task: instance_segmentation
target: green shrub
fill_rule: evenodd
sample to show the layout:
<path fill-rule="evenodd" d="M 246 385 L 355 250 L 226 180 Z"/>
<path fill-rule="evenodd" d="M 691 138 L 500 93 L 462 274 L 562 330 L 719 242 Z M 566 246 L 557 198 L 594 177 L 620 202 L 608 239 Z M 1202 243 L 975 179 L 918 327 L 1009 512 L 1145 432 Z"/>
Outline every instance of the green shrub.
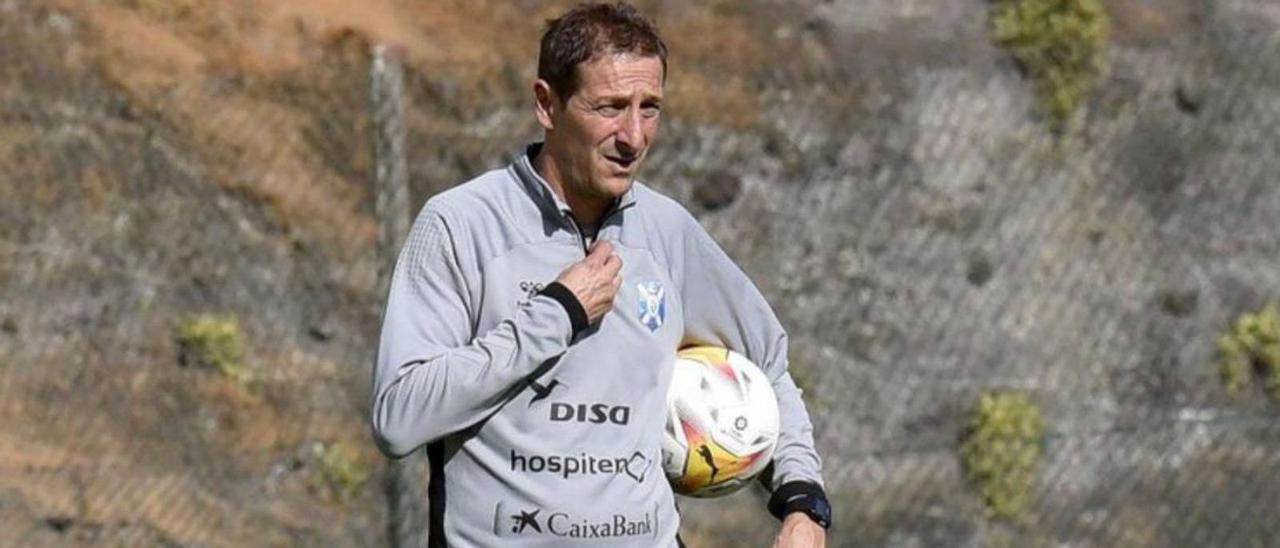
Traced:
<path fill-rule="evenodd" d="M 1266 390 L 1273 398 L 1280 399 L 1280 314 L 1274 303 L 1253 314 L 1246 313 L 1239 318 L 1232 329 L 1218 338 L 1218 346 L 1221 357 L 1219 368 L 1224 385 L 1232 396 L 1238 395 L 1249 383 L 1255 369 L 1261 372 Z"/>
<path fill-rule="evenodd" d="M 243 362 L 245 344 L 243 334 L 235 317 L 230 315 L 222 316 L 207 314 L 201 314 L 185 320 L 178 325 L 176 336 L 180 350 L 180 359 L 185 365 L 216 370 L 242 384 L 249 382 L 250 373 Z"/>
<path fill-rule="evenodd" d="M 1047 116 L 1055 129 L 1061 129 L 1072 114 L 1093 89 L 1095 79 L 1101 67 L 1109 25 L 1107 14 L 1100 0 L 993 0 L 990 22 L 993 35 L 997 43 L 1011 52 L 1036 86 L 1039 107 Z"/>
<path fill-rule="evenodd" d="M 369 477 L 368 465 L 357 450 L 349 444 L 342 442 L 334 442 L 329 444 L 317 443 L 312 447 L 318 460 L 313 479 L 314 483 L 321 487 L 329 499 L 345 504 L 356 496 Z"/>
<path fill-rule="evenodd" d="M 984 393 L 971 421 L 970 428 L 961 448 L 962 461 L 969 477 L 978 487 L 990 513 L 999 517 L 1014 518 L 1021 514 L 1028 504 L 1043 440 L 1043 425 L 1039 410 L 1022 392 Z"/>

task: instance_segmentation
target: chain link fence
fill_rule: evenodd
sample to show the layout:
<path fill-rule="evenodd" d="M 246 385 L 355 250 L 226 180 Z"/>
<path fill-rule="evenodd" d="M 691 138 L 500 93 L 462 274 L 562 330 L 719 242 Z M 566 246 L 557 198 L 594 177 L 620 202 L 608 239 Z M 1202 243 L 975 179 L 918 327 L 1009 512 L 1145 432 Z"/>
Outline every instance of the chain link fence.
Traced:
<path fill-rule="evenodd" d="M 1227 399 L 1214 375 L 1214 339 L 1237 316 L 1280 296 L 1274 269 L 1280 196 L 1276 189 L 1280 17 L 1268 2 L 1221 2 L 1166 42 L 1118 42 L 1084 136 L 1059 147 L 1036 126 L 1014 70 L 981 38 L 984 2 L 750 3 L 739 12 L 711 4 L 641 3 L 676 30 L 673 51 L 749 46 L 711 35 L 715 27 L 772 39 L 781 50 L 865 55 L 745 71 L 752 79 L 727 86 L 726 105 L 758 94 L 759 115 L 673 111 L 648 172 L 656 187 L 684 201 L 760 285 L 793 333 L 793 370 L 806 391 L 837 515 L 828 546 L 1273 546 L 1280 526 L 1270 517 L 1280 489 L 1280 439 L 1275 404 L 1259 391 Z M 403 50 L 398 114 L 371 115 L 371 55 L 378 44 L 414 37 L 385 7 L 254 10 L 229 3 L 118 1 L 91 3 L 0 0 L 0 546 L 421 546 L 422 462 L 396 469 L 374 449 L 366 423 L 369 371 L 381 309 L 380 277 L 400 228 L 380 229 L 397 203 L 411 216 L 428 196 L 497 165 L 539 133 L 523 97 L 533 64 L 469 54 L 441 61 L 432 45 Z M 960 448 L 980 394 L 996 389 L 1025 391 L 1041 409 L 1046 429 L 1024 511 L 1015 517 L 992 516 L 962 464 Z M 769 546 L 777 524 L 764 510 L 765 493 L 749 490 L 717 501 L 681 500 L 683 538 L 691 547 Z M 445 2 L 403 9 L 449 22 L 485 8 L 529 45 L 539 29 L 520 10 Z M 673 89 L 711 90 L 686 102 L 707 109 L 725 66 L 674 63 Z M 377 173 L 408 186 L 403 196 L 379 200 Z M 952 44 L 913 35 L 910 24 L 953 31 Z M 1149 186 L 1135 163 L 1184 185 Z M 947 43 L 989 63 L 979 67 L 939 49 Z M 390 121 L 404 141 L 379 140 L 378 128 Z M 404 164 L 379 173 L 376 162 L 399 152 Z M 1256 52 L 1252 66 L 1226 59 L 1229 51 Z M 1117 13 L 1148 13 L 1132 1 L 1110 3 Z M 525 7 L 541 16 L 564 6 Z"/>

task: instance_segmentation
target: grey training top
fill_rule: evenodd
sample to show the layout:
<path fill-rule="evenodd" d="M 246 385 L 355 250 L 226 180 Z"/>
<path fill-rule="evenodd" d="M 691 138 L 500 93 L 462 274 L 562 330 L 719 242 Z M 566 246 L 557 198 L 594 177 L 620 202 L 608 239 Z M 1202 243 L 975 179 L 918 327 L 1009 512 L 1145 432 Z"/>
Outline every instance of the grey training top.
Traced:
<path fill-rule="evenodd" d="M 596 238 L 610 241 L 623 262 L 623 283 L 610 310 L 599 323 L 576 334 L 565 306 L 541 290 L 569 265 L 584 258 L 587 244 L 569 211 L 530 164 L 540 145 L 534 144 L 508 168 L 492 171 L 430 199 L 421 211 L 402 250 L 393 274 L 373 377 L 371 418 L 376 441 L 387 454 L 400 457 L 427 443 L 431 466 L 431 545 L 460 547 L 517 546 L 674 546 L 679 517 L 660 460 L 667 390 L 677 348 L 690 344 L 722 345 L 742 353 L 766 370 L 780 403 L 781 433 L 774 457 L 773 488 L 796 480 L 821 485 L 821 463 L 813 445 L 812 428 L 798 390 L 787 372 L 787 336 L 760 292 L 681 205 L 637 182 L 602 219 Z"/>

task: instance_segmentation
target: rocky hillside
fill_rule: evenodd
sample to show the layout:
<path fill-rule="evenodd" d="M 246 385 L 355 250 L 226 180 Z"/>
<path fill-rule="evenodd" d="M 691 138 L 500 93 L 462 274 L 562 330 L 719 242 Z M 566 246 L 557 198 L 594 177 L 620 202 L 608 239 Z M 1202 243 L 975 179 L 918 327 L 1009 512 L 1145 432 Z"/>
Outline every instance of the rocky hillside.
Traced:
<path fill-rule="evenodd" d="M 658 21 L 674 49 L 663 133 L 643 178 L 686 203 L 762 288 L 792 333 L 793 369 L 807 391 L 838 512 L 832 546 L 1128 545 L 1268 545 L 1279 531 L 1268 513 L 1280 484 L 1275 404 L 1261 387 L 1266 367 L 1233 398 L 1219 379 L 1217 339 L 1240 317 L 1280 298 L 1280 5 L 1271 0 L 1107 0 L 1096 74 L 1077 108 L 1059 125 L 1046 116 L 1033 65 L 996 37 L 987 0 L 773 0 L 685 2 L 639 1 Z M 395 43 L 406 59 L 409 164 L 414 210 L 426 196 L 501 163 L 538 132 L 526 104 L 540 24 L 569 2 L 410 1 L 248 0 L 0 0 L 0 545 L 384 545 L 387 513 L 380 486 L 384 464 L 371 445 L 363 417 L 378 310 L 366 97 L 369 47 Z M 960 448 L 981 393 L 1018 390 L 1038 408 L 1045 426 L 1028 501 L 1017 517 L 992 516 L 962 463 Z M 685 505 L 685 538 L 694 546 L 767 545 L 772 526 L 752 493 Z"/>

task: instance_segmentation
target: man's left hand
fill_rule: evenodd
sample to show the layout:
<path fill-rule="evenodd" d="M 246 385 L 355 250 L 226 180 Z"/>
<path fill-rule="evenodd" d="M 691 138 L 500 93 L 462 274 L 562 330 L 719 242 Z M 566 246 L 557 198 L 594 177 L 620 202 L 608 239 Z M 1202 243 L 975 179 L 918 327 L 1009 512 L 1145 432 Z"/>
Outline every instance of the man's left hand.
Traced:
<path fill-rule="evenodd" d="M 793 512 L 788 514 L 782 523 L 779 533 L 772 548 L 825 548 L 825 529 L 804 513 Z"/>

